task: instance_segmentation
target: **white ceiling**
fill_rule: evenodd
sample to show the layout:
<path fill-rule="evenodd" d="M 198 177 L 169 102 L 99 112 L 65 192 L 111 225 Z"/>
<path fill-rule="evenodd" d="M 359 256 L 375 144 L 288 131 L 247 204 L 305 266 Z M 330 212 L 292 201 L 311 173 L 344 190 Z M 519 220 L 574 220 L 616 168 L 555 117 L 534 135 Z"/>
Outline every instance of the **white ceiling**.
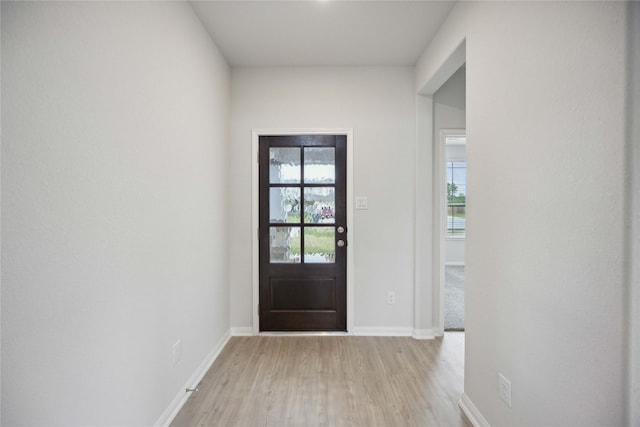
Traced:
<path fill-rule="evenodd" d="M 454 1 L 399 0 L 389 1 L 351 0 L 273 1 L 269 0 L 253 1 L 236 0 L 232 1 L 195 1 L 191 3 L 205 26 L 231 66 L 238 67 L 261 66 L 313 66 L 414 65 L 425 48 L 453 7 Z"/>

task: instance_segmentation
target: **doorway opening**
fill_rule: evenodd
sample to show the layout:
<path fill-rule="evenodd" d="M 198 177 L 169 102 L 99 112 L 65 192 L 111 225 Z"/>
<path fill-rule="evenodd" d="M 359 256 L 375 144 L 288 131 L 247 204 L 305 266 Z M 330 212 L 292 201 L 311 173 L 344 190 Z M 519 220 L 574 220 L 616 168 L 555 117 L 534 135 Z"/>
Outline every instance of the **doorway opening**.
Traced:
<path fill-rule="evenodd" d="M 445 156 L 446 190 L 446 218 L 444 266 L 445 271 L 444 290 L 444 331 L 464 331 L 464 280 L 466 220 L 467 171 L 466 154 L 466 137 L 462 131 L 454 134 L 445 131 L 443 138 Z"/>
<path fill-rule="evenodd" d="M 464 311 L 465 258 L 467 219 L 467 167 L 466 108 L 466 67 L 463 63 L 437 90 L 433 95 L 433 182 L 434 212 L 433 233 L 435 245 L 434 250 L 434 278 L 438 317 L 438 324 L 440 331 L 465 331 Z"/>

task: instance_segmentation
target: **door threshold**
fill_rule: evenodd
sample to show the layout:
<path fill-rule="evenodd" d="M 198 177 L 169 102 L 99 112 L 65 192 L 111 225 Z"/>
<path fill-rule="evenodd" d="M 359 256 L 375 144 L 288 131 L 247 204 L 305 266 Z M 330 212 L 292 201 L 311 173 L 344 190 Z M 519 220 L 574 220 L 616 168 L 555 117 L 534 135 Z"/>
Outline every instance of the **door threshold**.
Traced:
<path fill-rule="evenodd" d="M 349 336 L 350 334 L 345 331 L 262 331 L 257 334 L 263 336 L 319 336 Z"/>

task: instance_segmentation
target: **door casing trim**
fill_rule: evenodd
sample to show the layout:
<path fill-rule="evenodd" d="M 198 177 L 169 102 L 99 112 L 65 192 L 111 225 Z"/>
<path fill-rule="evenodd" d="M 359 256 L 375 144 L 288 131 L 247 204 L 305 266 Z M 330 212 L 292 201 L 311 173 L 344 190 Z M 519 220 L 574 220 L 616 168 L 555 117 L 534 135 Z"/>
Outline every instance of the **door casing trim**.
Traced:
<path fill-rule="evenodd" d="M 352 334 L 354 323 L 354 291 L 353 286 L 355 282 L 353 263 L 354 246 L 353 242 L 354 230 L 353 221 L 354 217 L 353 194 L 353 154 L 354 150 L 353 135 L 353 129 L 339 128 L 324 128 L 320 129 L 314 128 L 310 129 L 304 128 L 278 128 L 276 129 L 252 129 L 252 147 L 251 151 L 252 179 L 252 274 L 252 327 L 254 335 L 259 333 L 259 318 L 258 314 L 259 292 L 259 243 L 258 239 L 259 221 L 259 170 L 258 157 L 260 136 L 287 135 L 345 135 L 347 142 L 346 152 L 347 158 L 347 226 L 348 234 L 347 257 L 347 332 Z"/>

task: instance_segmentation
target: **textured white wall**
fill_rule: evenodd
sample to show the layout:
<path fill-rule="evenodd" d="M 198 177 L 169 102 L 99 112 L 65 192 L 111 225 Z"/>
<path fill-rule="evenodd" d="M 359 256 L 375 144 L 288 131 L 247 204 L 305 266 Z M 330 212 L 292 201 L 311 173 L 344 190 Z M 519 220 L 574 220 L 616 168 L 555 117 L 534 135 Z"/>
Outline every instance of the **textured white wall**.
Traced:
<path fill-rule="evenodd" d="M 229 69 L 186 2 L 2 2 L 2 425 L 42 425 L 153 425 L 213 347 L 229 330 L 226 191 L 229 93 Z M 172 365 L 172 345 L 180 338 L 183 343 L 182 362 Z"/>
<path fill-rule="evenodd" d="M 413 198 L 415 119 L 415 104 L 413 92 L 413 71 L 412 67 L 390 68 L 364 68 L 241 68 L 232 70 L 232 108 L 230 174 L 231 210 L 230 229 L 234 230 L 230 244 L 231 260 L 230 270 L 232 303 L 232 326 L 249 328 L 252 324 L 251 244 L 254 231 L 251 226 L 251 168 L 255 158 L 251 153 L 251 129 L 292 128 L 354 128 L 354 193 L 369 197 L 369 210 L 355 210 L 354 229 L 349 232 L 349 244 L 354 245 L 355 293 L 355 327 L 397 327 L 411 328 L 413 324 Z M 388 306 L 386 299 L 388 289 L 396 292 L 397 304 Z"/>
<path fill-rule="evenodd" d="M 492 426 L 513 425 L 623 425 L 625 416 L 626 348 L 624 251 L 625 141 L 626 4 L 613 2 L 557 3 L 459 2 L 417 65 L 416 88 L 421 90 L 466 36 L 469 205 L 466 262 L 466 349 L 465 392 Z M 497 372 L 512 380 L 513 405 L 510 409 L 498 399 Z M 496 203 L 495 190 L 508 197 L 509 203 Z"/>
<path fill-rule="evenodd" d="M 630 54 L 628 72 L 630 87 L 630 109 L 627 115 L 629 127 L 629 155 L 631 171 L 630 189 L 627 193 L 631 199 L 628 205 L 631 210 L 629 217 L 631 229 L 630 236 L 629 272 L 630 284 L 628 299 L 630 344 L 629 363 L 631 370 L 629 377 L 629 425 L 634 426 L 640 425 L 640 260 L 640 207 L 640 120 L 637 119 L 640 115 L 640 3 L 632 1 L 629 5 L 630 9 L 629 20 L 630 26 L 629 30 L 630 38 L 629 50 Z"/>

